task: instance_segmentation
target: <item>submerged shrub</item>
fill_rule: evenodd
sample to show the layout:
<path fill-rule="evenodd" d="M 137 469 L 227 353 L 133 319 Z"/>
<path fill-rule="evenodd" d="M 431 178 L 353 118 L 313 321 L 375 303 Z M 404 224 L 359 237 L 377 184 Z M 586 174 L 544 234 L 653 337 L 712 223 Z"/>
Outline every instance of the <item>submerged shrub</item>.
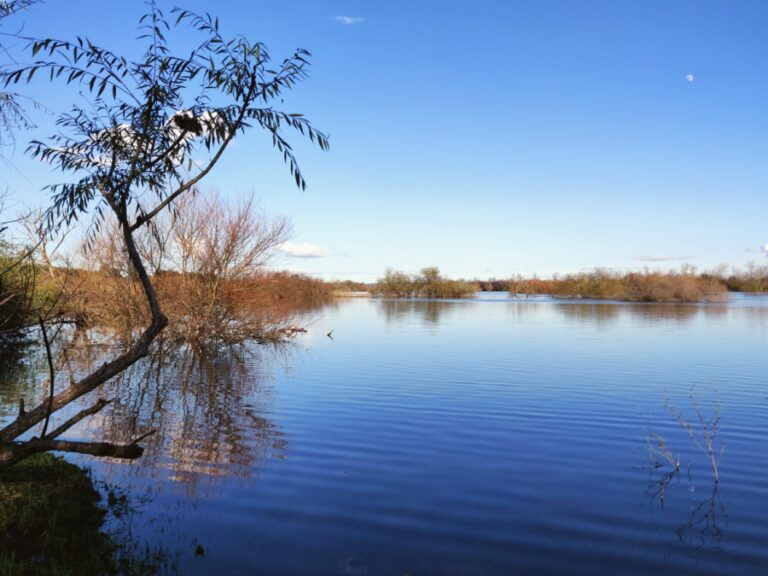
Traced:
<path fill-rule="evenodd" d="M 148 266 L 158 299 L 170 321 L 160 339 L 203 347 L 237 344 L 249 339 L 273 341 L 296 331 L 293 322 L 297 314 L 330 298 L 331 285 L 300 275 L 270 272 L 265 267 L 280 245 L 290 237 L 291 229 L 286 219 L 270 217 L 258 209 L 251 197 L 236 203 L 226 202 L 214 194 L 207 197 L 195 196 L 179 200 L 177 213 L 165 213 L 137 235 L 136 244 Z M 85 325 L 109 328 L 121 334 L 131 334 L 149 322 L 150 312 L 140 284 L 127 260 L 119 242 L 119 235 L 107 227 L 91 241 L 96 249 L 88 253 L 90 270 L 78 270 L 78 289 L 68 301 L 67 315 Z"/>
<path fill-rule="evenodd" d="M 379 280 L 372 290 L 374 295 L 392 298 L 408 298 L 412 297 L 429 298 L 462 298 L 471 297 L 480 288 L 477 284 L 461 280 L 454 280 L 443 278 L 437 267 L 426 267 L 418 275 L 410 275 L 404 272 L 387 269 L 383 278 Z"/>
<path fill-rule="evenodd" d="M 634 302 L 715 302 L 727 299 L 727 287 L 716 277 L 680 272 L 635 272 L 622 275 L 602 269 L 597 269 L 588 273 L 574 274 L 552 280 L 548 283 L 549 293 L 557 297 L 570 298 L 607 299 Z"/>
<path fill-rule="evenodd" d="M 745 270 L 734 269 L 731 274 L 726 276 L 724 272 L 714 272 L 709 275 L 725 284 L 730 291 L 744 292 L 749 293 L 768 293 L 768 266 L 764 265 L 760 266 L 750 263 Z"/>

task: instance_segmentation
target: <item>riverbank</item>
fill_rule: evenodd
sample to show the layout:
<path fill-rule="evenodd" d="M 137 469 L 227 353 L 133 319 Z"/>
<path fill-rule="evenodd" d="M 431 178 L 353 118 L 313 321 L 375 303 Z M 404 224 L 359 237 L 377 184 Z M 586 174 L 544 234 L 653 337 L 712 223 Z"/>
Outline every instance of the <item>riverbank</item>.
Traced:
<path fill-rule="evenodd" d="M 52 454 L 40 454 L 0 472 L 0 576 L 47 576 L 53 574 L 60 576 L 83 576 L 157 574 L 172 572 L 163 559 L 146 551 L 144 559 L 130 556 L 131 545 L 123 546 L 104 530 L 107 515 L 122 516 L 128 511 L 127 498 L 107 488 L 105 498 L 100 494 L 87 471 Z"/>
<path fill-rule="evenodd" d="M 33 457 L 0 473 L 0 575 L 21 574 L 104 574 L 112 571 L 115 545 L 101 530 L 107 512 L 100 504 L 101 498 L 87 473 L 80 468 L 52 455 L 46 454 Z"/>

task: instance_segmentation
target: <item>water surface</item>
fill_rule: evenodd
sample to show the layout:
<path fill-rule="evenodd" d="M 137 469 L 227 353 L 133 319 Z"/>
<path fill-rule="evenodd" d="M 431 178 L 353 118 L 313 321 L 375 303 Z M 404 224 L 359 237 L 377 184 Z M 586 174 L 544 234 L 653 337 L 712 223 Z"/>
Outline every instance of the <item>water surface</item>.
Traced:
<path fill-rule="evenodd" d="M 287 348 L 254 347 L 203 360 L 181 352 L 147 361 L 109 389 L 120 401 L 77 433 L 122 440 L 154 427 L 145 458 L 130 464 L 83 459 L 97 478 L 124 485 L 138 506 L 129 526 L 133 538 L 159 544 L 172 553 L 182 574 L 255 574 L 486 575 L 531 574 L 765 574 L 768 569 L 768 495 L 766 354 L 768 350 L 768 297 L 735 297 L 729 304 L 662 305 L 550 300 L 542 297 L 520 300 L 485 294 L 472 301 L 346 300 L 320 311 L 307 334 Z M 715 446 L 725 446 L 715 484 L 711 465 L 675 416 L 675 412 L 699 439 L 702 425 L 720 415 Z M 660 435 L 681 466 L 679 474 L 650 448 Z M 0 400 L 10 410 L 17 400 L 8 389 L 0 389 Z M 204 547 L 205 557 L 194 556 L 197 544 Z"/>

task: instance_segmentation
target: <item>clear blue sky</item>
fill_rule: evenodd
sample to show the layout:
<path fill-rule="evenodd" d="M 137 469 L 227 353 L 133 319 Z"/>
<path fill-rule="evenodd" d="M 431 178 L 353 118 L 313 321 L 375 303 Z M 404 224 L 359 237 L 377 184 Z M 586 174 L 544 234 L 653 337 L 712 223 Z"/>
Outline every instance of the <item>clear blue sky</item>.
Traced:
<path fill-rule="evenodd" d="M 761 249 L 768 239 L 768 1 L 499 1 L 285 0 L 265 2 L 178 0 L 186 8 L 217 13 L 227 34 L 241 33 L 267 44 L 277 59 L 299 46 L 314 52 L 311 76 L 286 99 L 285 109 L 305 114 L 332 137 L 330 154 L 300 144 L 298 152 L 309 190 L 299 192 L 263 133 L 241 138 L 205 184 L 231 196 L 254 190 L 267 210 L 292 217 L 298 243 L 317 245 L 323 258 L 280 258 L 278 265 L 327 277 L 373 280 L 388 266 L 412 271 L 435 264 L 449 276 L 480 277 L 577 271 L 597 266 L 619 268 L 737 265 L 768 263 Z M 70 37 L 79 33 L 127 55 L 138 52 L 136 25 L 144 7 L 141 1 L 47 0 L 23 16 L 28 34 Z M 53 179 L 49 169 L 22 158 L 20 145 L 14 158 L 16 171 L 4 169 L 2 179 L 17 202 L 42 203 L 41 187 Z M 58 111 L 71 104 L 72 93 L 38 84 L 33 94 Z M 184 43 L 192 33 L 184 27 L 178 35 Z"/>

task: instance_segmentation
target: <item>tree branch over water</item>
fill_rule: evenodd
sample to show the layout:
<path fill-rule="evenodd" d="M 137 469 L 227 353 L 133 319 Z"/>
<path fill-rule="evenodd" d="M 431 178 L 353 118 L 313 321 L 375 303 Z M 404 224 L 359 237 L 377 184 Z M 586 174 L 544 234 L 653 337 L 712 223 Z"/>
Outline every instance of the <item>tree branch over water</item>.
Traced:
<path fill-rule="evenodd" d="M 139 444 L 118 445 L 60 440 L 56 437 L 107 405 L 104 400 L 78 412 L 43 437 L 19 441 L 20 436 L 110 380 L 148 354 L 154 341 L 168 323 L 133 233 L 168 209 L 211 172 L 236 135 L 256 126 L 267 131 L 299 188 L 307 186 L 283 130 L 290 129 L 327 150 L 329 140 L 301 115 L 275 110 L 271 104 L 307 75 L 309 52 L 300 49 L 272 70 L 266 46 L 240 36 L 227 40 L 220 34 L 218 19 L 174 8 L 175 22 L 171 24 L 155 3 L 149 3 L 149 11 L 141 18 L 142 40 L 148 45 L 142 58 L 132 62 L 81 37 L 71 40 L 27 38 L 34 62 L 8 68 L 0 77 L 5 87 L 32 82 L 36 75 L 54 83 L 62 82 L 80 89 L 88 102 L 58 117 L 59 132 L 45 141 L 35 140 L 28 146 L 28 153 L 76 179 L 46 187 L 52 196 L 44 218 L 45 233 L 53 236 L 84 218 L 92 217 L 92 233 L 97 233 L 109 213 L 115 219 L 132 276 L 137 279 L 150 312 L 149 323 L 138 332 L 126 350 L 30 410 L 23 411 L 0 431 L 0 465 L 12 464 L 38 451 L 56 450 L 132 459 L 142 454 Z M 200 43 L 186 58 L 174 54 L 166 36 L 179 25 L 190 25 L 202 39 Z M 52 369 L 50 386 L 53 393 L 54 375 Z"/>

